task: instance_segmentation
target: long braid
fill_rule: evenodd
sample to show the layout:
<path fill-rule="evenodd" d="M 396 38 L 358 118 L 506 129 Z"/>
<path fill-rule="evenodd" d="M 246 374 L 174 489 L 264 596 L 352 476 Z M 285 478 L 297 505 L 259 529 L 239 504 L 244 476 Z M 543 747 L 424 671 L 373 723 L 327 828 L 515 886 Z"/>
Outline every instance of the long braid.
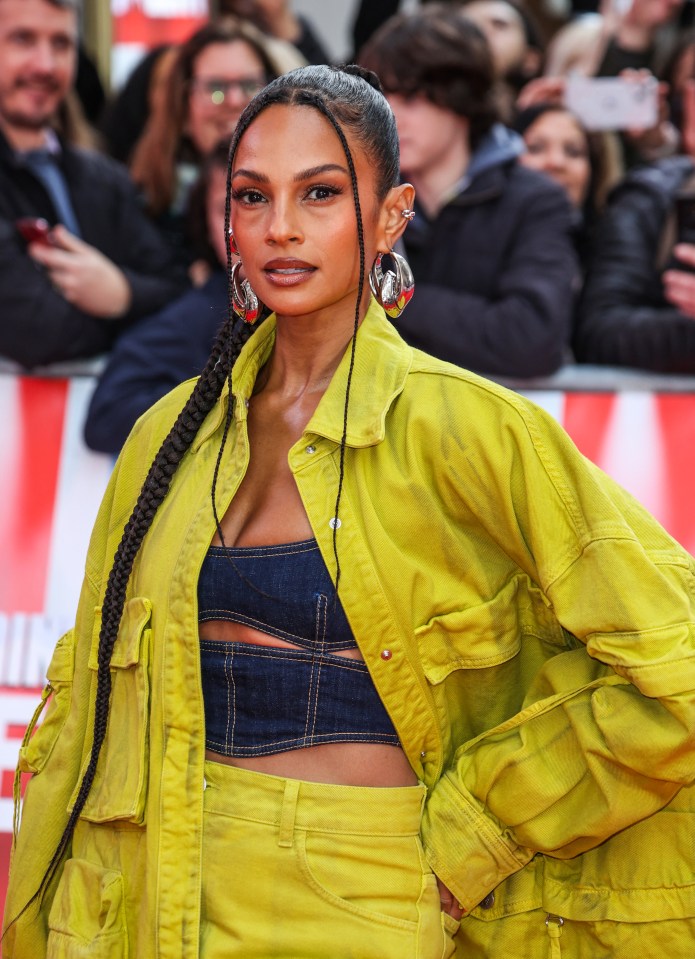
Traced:
<path fill-rule="evenodd" d="M 228 342 L 229 358 L 226 374 L 230 400 L 227 408 L 222 438 L 215 465 L 211 490 L 212 511 L 217 532 L 222 544 L 226 546 L 216 505 L 216 491 L 223 453 L 226 446 L 232 418 L 232 371 L 235 360 L 244 344 L 252 333 L 252 327 L 242 321 L 235 324 Z M 234 156 L 241 137 L 255 117 L 264 109 L 264 101 L 259 97 L 247 109 L 237 125 L 230 144 L 226 175 L 225 220 L 227 282 L 228 316 L 234 316 L 234 306 L 232 292 L 231 273 L 233 265 L 233 256 L 231 248 L 231 200 L 232 196 L 231 183 Z"/>
<path fill-rule="evenodd" d="M 358 291 L 356 300 L 353 332 L 351 343 L 350 363 L 348 373 L 343 414 L 343 426 L 340 446 L 339 481 L 332 524 L 333 548 L 336 565 L 336 577 L 335 590 L 338 595 L 341 569 L 337 545 L 337 534 L 339 526 L 339 510 L 343 487 L 344 477 L 350 391 L 355 363 L 356 337 L 360 320 L 360 313 L 365 283 L 366 261 L 363 223 L 356 172 L 352 155 L 346 136 L 339 123 L 322 98 L 303 90 L 296 98 L 296 102 L 313 106 L 329 121 L 339 138 L 345 154 L 350 175 L 355 209 L 359 249 L 359 268 Z"/>
<path fill-rule="evenodd" d="M 137 555 L 159 507 L 168 493 L 173 476 L 206 417 L 220 397 L 225 381 L 230 389 L 222 439 L 215 466 L 212 485 L 212 503 L 215 522 L 220 538 L 222 534 L 216 507 L 215 494 L 223 453 L 231 426 L 233 410 L 232 370 L 244 345 L 252 331 L 245 323 L 234 320 L 231 287 L 228 281 L 228 316 L 219 333 L 207 363 L 186 403 L 155 457 L 123 533 L 108 577 L 102 609 L 102 619 L 97 656 L 97 680 L 93 742 L 88 763 L 66 826 L 39 886 L 31 898 L 6 927 L 3 936 L 37 899 L 41 899 L 54 876 L 66 851 L 93 784 L 109 718 L 111 687 L 110 664 L 125 603 L 127 587 Z M 253 100 L 243 113 L 231 142 L 227 168 L 227 193 L 225 205 L 225 239 L 227 243 L 227 275 L 231 272 L 232 256 L 228 241 L 231 212 L 231 180 L 233 159 L 241 136 L 259 113 L 272 104 L 293 103 L 310 105 L 320 111 L 332 125 L 343 146 L 350 174 L 356 214 L 360 259 L 358 289 L 345 400 L 340 455 L 340 472 L 333 524 L 333 546 L 336 563 L 336 598 L 340 577 L 337 537 L 340 504 L 344 479 L 349 399 L 355 361 L 355 346 L 365 282 L 365 243 L 356 172 L 347 139 L 338 121 L 313 82 L 306 89 L 301 82 L 292 87 L 292 75 L 309 76 L 327 70 L 334 74 L 341 73 L 335 68 L 313 68 L 309 67 L 275 81 Z M 397 171 L 397 137 L 391 113 L 386 107 L 391 130 L 384 140 L 390 139 L 391 148 L 380 147 L 379 162 L 390 159 L 385 165 L 384 185 L 388 186 Z M 365 76 L 361 68 L 346 68 L 345 73 L 352 72 L 379 90 L 377 78 Z M 368 112 L 373 125 L 374 99 Z"/>
<path fill-rule="evenodd" d="M 172 478 L 207 415 L 218 399 L 228 374 L 228 366 L 235 358 L 228 348 L 235 324 L 228 318 L 222 326 L 214 344 L 208 361 L 191 394 L 153 460 L 135 505 L 125 526 L 108 578 L 102 608 L 102 618 L 97 655 L 97 685 L 95 699 L 93 741 L 89 759 L 68 821 L 38 888 L 18 914 L 6 927 L 3 936 L 36 900 L 40 899 L 53 878 L 68 847 L 77 822 L 86 802 L 95 778 L 99 755 L 105 738 L 109 714 L 111 686 L 110 663 L 124 607 L 127 586 L 136 556 L 158 509 L 168 492 Z"/>

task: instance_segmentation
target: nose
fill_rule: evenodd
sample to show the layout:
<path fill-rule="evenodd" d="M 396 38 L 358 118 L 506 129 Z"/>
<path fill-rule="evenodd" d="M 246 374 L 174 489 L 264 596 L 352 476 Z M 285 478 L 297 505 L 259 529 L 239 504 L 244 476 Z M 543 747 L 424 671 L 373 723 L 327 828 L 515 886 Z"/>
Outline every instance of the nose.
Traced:
<path fill-rule="evenodd" d="M 563 149 L 558 147 L 550 150 L 548 152 L 546 160 L 546 167 L 551 170 L 563 170 L 566 165 L 566 157 Z"/>
<path fill-rule="evenodd" d="M 49 74 L 54 72 L 56 65 L 56 55 L 52 45 L 48 40 L 37 42 L 34 47 L 32 59 L 32 65 L 35 70 L 40 73 Z"/>
<path fill-rule="evenodd" d="M 304 238 L 296 207 L 287 199 L 279 197 L 273 200 L 269 207 L 266 235 L 266 242 L 275 245 L 284 245 L 290 243 L 302 243 Z"/>

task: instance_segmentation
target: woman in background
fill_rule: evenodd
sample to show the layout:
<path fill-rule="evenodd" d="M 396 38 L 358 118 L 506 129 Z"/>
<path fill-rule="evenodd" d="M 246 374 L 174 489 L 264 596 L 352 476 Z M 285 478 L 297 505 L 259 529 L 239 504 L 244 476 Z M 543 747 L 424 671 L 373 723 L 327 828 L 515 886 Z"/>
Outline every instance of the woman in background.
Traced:
<path fill-rule="evenodd" d="M 147 209 L 171 236 L 174 243 L 185 249 L 184 229 L 185 213 L 189 192 L 198 175 L 202 161 L 221 139 L 230 137 L 242 111 L 255 94 L 272 78 L 283 72 L 271 53 L 264 34 L 247 21 L 231 16 L 205 25 L 180 47 L 167 75 L 165 90 L 156 103 L 141 137 L 134 148 L 130 163 L 131 176 L 143 191 Z M 297 66 L 302 62 L 298 53 L 290 53 L 291 66 Z"/>

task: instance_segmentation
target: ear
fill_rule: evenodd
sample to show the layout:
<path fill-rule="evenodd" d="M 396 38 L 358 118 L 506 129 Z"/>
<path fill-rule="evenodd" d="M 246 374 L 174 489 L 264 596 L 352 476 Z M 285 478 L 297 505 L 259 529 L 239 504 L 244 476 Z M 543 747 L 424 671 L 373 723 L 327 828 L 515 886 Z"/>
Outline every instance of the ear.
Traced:
<path fill-rule="evenodd" d="M 402 214 L 407 211 L 412 211 L 415 197 L 415 188 L 407 183 L 391 188 L 382 203 L 377 231 L 377 248 L 379 252 L 386 253 L 391 250 L 409 223 L 409 219 Z"/>

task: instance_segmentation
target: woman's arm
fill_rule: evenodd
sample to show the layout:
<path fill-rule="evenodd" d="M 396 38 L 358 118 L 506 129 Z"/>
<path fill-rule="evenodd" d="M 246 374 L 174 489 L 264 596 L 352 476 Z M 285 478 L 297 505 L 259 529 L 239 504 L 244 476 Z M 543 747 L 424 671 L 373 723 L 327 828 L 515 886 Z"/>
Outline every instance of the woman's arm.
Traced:
<path fill-rule="evenodd" d="M 526 434 L 515 431 L 506 470 L 472 479 L 488 510 L 498 502 L 496 536 L 511 556 L 539 585 L 549 608 L 577 645 L 549 659 L 529 684 L 520 713 L 461 746 L 428 798 L 422 828 L 427 856 L 435 872 L 467 910 L 539 852 L 561 859 L 573 857 L 665 806 L 683 785 L 695 781 L 695 595 L 692 557 L 682 550 L 631 497 L 579 455 L 562 430 L 540 411 L 525 417 Z"/>

